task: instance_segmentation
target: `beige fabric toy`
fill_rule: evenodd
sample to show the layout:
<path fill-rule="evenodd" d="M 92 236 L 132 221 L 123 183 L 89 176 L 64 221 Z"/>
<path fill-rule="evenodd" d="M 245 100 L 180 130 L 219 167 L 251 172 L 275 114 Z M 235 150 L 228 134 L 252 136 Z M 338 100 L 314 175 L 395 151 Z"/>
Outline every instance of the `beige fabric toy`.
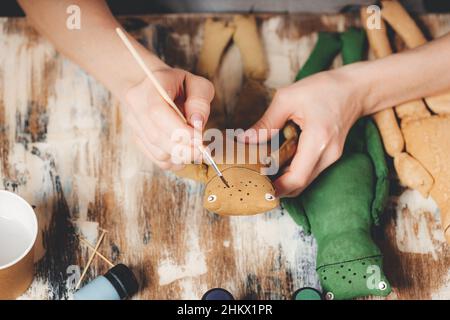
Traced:
<path fill-rule="evenodd" d="M 233 160 L 225 162 L 227 154 L 214 154 L 215 160 L 219 163 L 219 167 L 228 183 L 230 188 L 224 185 L 211 167 L 205 164 L 187 165 L 185 169 L 176 172 L 177 175 L 199 181 L 206 184 L 204 199 L 204 207 L 213 212 L 224 215 L 249 215 L 269 211 L 279 205 L 279 200 L 275 196 L 275 191 L 269 176 L 262 174 L 262 170 L 278 158 L 280 168 L 293 157 L 296 149 L 298 138 L 297 131 L 293 125 L 288 125 L 283 129 L 284 142 L 275 154 L 269 154 L 270 147 L 235 143 Z M 226 114 L 221 101 L 217 98 L 213 101 L 210 119 L 206 127 L 224 129 L 227 122 L 231 124 L 231 128 L 247 128 L 260 118 L 264 112 L 272 97 L 272 93 L 262 83 L 266 76 L 268 68 L 262 44 L 254 16 L 245 16 L 237 15 L 230 21 L 215 21 L 211 19 L 207 20 L 204 27 L 204 41 L 197 65 L 198 73 L 213 80 L 219 68 L 221 59 L 230 41 L 233 40 L 240 52 L 243 63 L 244 82 L 237 100 L 237 104 L 232 119 L 225 121 Z M 249 154 L 254 154 L 257 161 L 250 161 Z M 238 154 L 245 155 L 243 159 L 237 160 Z M 268 156 L 263 158 L 262 150 Z M 224 136 L 224 140 L 233 138 Z"/>
<path fill-rule="evenodd" d="M 394 158 L 394 165 L 402 185 L 417 190 L 426 198 L 429 194 L 435 200 L 441 211 L 442 226 L 447 240 L 450 243 L 450 115 L 445 115 L 450 113 L 450 94 L 448 94 L 408 102 L 395 107 L 395 114 L 393 109 L 386 110 L 376 114 L 374 118 L 380 131 L 387 153 Z M 382 18 L 388 22 L 405 43 L 408 48 L 413 48 L 426 43 L 426 39 L 413 20 L 398 1 L 382 1 Z M 392 53 L 384 22 L 381 29 L 372 29 L 366 28 L 370 45 L 376 57 L 381 58 Z M 365 7 L 361 11 L 362 21 L 367 21 L 367 11 Z M 397 122 L 396 114 L 400 122 L 400 129 Z M 436 115 L 431 115 L 430 108 Z"/>

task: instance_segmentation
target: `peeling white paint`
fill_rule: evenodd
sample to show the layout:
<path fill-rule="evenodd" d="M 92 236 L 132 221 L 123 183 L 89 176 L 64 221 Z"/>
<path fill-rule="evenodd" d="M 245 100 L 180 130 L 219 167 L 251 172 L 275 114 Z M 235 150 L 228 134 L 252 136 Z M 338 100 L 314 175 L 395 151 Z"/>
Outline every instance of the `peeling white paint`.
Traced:
<path fill-rule="evenodd" d="M 424 199 L 418 191 L 408 189 L 399 197 L 396 212 L 396 241 L 398 249 L 403 252 L 427 254 L 431 254 L 434 260 L 438 260 L 438 254 L 442 251 L 445 238 L 439 222 L 439 209 L 434 201 L 431 197 Z M 430 215 L 436 223 L 430 224 L 429 219 Z"/>

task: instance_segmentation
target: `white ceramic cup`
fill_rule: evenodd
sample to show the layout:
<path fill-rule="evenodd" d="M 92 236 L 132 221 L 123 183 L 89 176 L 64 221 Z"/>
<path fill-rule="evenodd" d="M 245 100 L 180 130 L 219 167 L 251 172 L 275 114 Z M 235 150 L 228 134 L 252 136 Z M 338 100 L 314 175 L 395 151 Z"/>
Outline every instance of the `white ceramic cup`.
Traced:
<path fill-rule="evenodd" d="M 34 270 L 34 247 L 38 232 L 38 224 L 36 216 L 32 207 L 21 197 L 11 192 L 0 190 L 0 300 L 5 299 L 15 299 L 27 290 L 33 280 Z"/>

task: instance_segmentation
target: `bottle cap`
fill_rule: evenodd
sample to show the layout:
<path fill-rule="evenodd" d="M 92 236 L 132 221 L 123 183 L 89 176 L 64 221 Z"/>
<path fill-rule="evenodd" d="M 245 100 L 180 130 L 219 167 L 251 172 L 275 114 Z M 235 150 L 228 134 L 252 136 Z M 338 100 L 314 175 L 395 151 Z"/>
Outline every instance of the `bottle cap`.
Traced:
<path fill-rule="evenodd" d="M 211 289 L 208 291 L 203 295 L 202 300 L 234 300 L 234 298 L 232 294 L 226 290 L 221 288 L 213 288 L 215 289 Z"/>
<path fill-rule="evenodd" d="M 293 300 L 322 300 L 322 294 L 317 289 L 309 287 L 305 287 L 296 291 L 293 295 Z"/>
<path fill-rule="evenodd" d="M 108 279 L 116 290 L 119 295 L 121 299 L 125 299 L 129 298 L 135 294 L 139 290 L 139 285 L 137 280 L 134 274 L 130 268 L 123 264 L 118 264 L 109 270 L 104 276 L 104 277 Z"/>

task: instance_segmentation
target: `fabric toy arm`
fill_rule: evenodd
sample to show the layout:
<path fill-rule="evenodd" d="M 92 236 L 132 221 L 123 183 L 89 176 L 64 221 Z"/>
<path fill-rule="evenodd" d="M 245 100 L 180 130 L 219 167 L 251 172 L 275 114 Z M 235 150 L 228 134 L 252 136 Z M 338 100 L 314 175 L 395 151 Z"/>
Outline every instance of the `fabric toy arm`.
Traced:
<path fill-rule="evenodd" d="M 233 36 L 233 40 L 240 50 L 244 66 L 244 73 L 248 78 L 258 80 L 265 80 L 268 70 L 267 60 L 265 56 L 264 49 L 258 30 L 255 18 L 254 16 L 248 16 L 236 15 L 234 18 L 234 22 L 236 29 L 236 31 Z"/>
<path fill-rule="evenodd" d="M 297 197 L 295 198 L 284 198 L 282 202 L 283 207 L 289 214 L 296 224 L 300 225 L 305 233 L 305 234 L 310 235 L 311 233 L 311 227 L 307 216 L 301 202 L 301 197 Z"/>
<path fill-rule="evenodd" d="M 387 153 L 392 157 L 403 151 L 405 145 L 403 136 L 398 124 L 393 108 L 389 108 L 379 112 L 374 115 L 373 116 L 381 135 Z M 386 25 L 382 19 L 381 22 L 380 29 L 372 28 L 368 28 L 368 24 L 363 22 L 368 21 L 369 17 L 366 6 L 361 9 L 361 20 L 365 28 L 370 46 L 373 53 L 376 58 L 382 58 L 392 54 L 392 50 L 389 41 L 386 30 Z"/>
<path fill-rule="evenodd" d="M 213 78 L 219 66 L 222 55 L 235 30 L 234 27 L 229 25 L 223 21 L 214 21 L 213 19 L 209 19 L 205 22 L 204 29 L 204 38 L 202 47 L 196 69 L 197 73 L 209 79 Z"/>
<path fill-rule="evenodd" d="M 379 225 L 380 217 L 384 210 L 389 194 L 389 190 L 388 169 L 385 158 L 383 146 L 377 129 L 374 123 L 368 119 L 365 130 L 366 142 L 367 151 L 373 162 L 376 179 L 375 194 L 372 204 L 371 212 L 373 221 L 375 225 Z"/>
<path fill-rule="evenodd" d="M 296 77 L 295 80 L 296 81 L 300 80 L 306 77 L 324 70 L 328 69 L 337 55 L 340 51 L 341 47 L 341 42 L 338 34 L 331 33 L 319 32 L 318 37 L 317 43 L 303 67 L 301 68 Z"/>

